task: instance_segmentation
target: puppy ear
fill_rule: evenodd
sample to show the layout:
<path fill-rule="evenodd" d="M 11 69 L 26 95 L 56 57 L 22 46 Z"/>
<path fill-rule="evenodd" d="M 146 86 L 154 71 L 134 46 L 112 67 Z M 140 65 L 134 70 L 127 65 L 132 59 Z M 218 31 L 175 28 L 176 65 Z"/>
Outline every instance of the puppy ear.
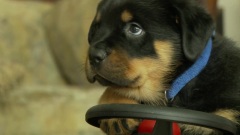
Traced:
<path fill-rule="evenodd" d="M 179 24 L 181 28 L 182 36 L 182 44 L 183 52 L 186 58 L 190 61 L 195 61 L 202 52 L 206 45 L 208 40 L 211 36 L 213 32 L 214 28 L 214 24 L 212 19 L 210 15 L 201 7 L 198 6 L 196 2 L 191 2 L 195 0 L 171 0 L 177 15 L 176 20 Z"/>

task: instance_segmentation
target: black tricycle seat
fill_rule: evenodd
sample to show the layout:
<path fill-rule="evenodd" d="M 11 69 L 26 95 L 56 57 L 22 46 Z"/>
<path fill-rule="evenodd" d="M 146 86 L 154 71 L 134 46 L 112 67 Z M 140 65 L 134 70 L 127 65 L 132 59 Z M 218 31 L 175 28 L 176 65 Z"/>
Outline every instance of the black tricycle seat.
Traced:
<path fill-rule="evenodd" d="M 170 107 L 161 107 L 145 105 L 137 104 L 104 104 L 102 105 L 98 105 L 91 108 L 87 111 L 85 118 L 88 123 L 93 126 L 99 127 L 99 120 L 103 119 L 118 118 L 129 118 L 142 119 L 155 120 L 157 121 L 153 130 L 152 135 L 173 135 L 172 130 L 170 130 L 172 122 L 187 124 L 205 127 L 219 130 L 225 135 L 237 135 L 237 124 L 223 117 L 208 113 L 196 111 L 185 109 Z"/>

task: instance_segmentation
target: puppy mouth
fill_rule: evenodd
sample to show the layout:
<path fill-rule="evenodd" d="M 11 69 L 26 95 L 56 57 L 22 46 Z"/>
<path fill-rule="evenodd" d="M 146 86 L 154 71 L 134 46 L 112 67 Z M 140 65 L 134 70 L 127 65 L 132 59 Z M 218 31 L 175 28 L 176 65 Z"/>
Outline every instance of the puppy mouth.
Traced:
<path fill-rule="evenodd" d="M 96 68 L 91 65 L 89 61 L 89 59 L 87 59 L 87 61 L 85 69 L 87 78 L 90 83 L 95 83 L 96 81 L 102 85 L 105 86 L 125 87 L 138 87 L 142 85 L 143 80 L 141 76 L 142 75 L 135 75 L 130 77 L 127 75 L 125 75 L 125 70 L 120 69 L 116 68 L 117 69 L 109 68 L 108 68 L 109 66 L 103 66 L 100 68 Z M 113 66 L 111 66 L 111 67 L 115 67 Z M 108 65 L 107 63 L 106 65 Z"/>
<path fill-rule="evenodd" d="M 106 86 L 116 86 L 117 84 L 101 76 L 97 74 L 97 75 L 94 76 L 94 80 L 99 82 L 101 85 Z"/>
<path fill-rule="evenodd" d="M 136 79 L 131 80 L 124 78 L 118 77 L 116 78 L 111 76 L 105 75 L 106 76 L 96 73 L 93 75 L 89 78 L 88 77 L 89 82 L 93 83 L 97 81 L 99 83 L 104 86 L 109 86 L 124 87 L 135 87 L 135 86 L 139 80 L 140 78 L 140 76 L 135 78 Z"/>
<path fill-rule="evenodd" d="M 88 81 L 91 83 L 95 83 L 97 80 L 101 85 L 105 86 L 112 85 L 115 83 L 113 83 L 107 79 L 106 79 L 102 76 L 97 73 L 96 71 L 91 68 L 88 67 L 86 70 L 87 76 Z"/>

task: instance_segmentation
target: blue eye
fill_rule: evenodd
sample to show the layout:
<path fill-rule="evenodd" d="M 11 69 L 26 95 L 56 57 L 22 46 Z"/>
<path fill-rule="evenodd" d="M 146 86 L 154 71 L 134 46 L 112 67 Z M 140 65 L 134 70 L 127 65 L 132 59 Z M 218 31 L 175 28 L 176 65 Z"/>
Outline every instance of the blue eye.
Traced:
<path fill-rule="evenodd" d="M 144 32 L 141 26 L 137 23 L 128 23 L 125 28 L 125 29 L 128 35 L 129 34 L 135 36 L 141 36 Z"/>

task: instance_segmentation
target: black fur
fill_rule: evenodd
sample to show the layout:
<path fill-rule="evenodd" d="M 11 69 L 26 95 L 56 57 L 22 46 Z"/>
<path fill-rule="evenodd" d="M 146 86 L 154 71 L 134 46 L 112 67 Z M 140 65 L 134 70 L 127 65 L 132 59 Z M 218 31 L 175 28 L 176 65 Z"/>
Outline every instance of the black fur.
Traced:
<path fill-rule="evenodd" d="M 153 45 L 154 40 L 167 41 L 172 42 L 174 49 L 174 55 L 171 61 L 173 65 L 178 62 L 182 63 L 176 70 L 168 76 L 173 76 L 173 79 L 166 82 L 170 85 L 175 78 L 193 64 L 193 63 L 201 53 L 214 30 L 214 24 L 209 14 L 194 1 L 186 0 L 102 0 L 98 8 L 98 12 L 101 12 L 101 19 L 99 22 L 95 20 L 92 24 L 89 35 L 89 41 L 90 45 L 89 54 L 90 64 L 97 70 L 99 67 L 99 63 L 106 58 L 110 54 L 112 49 L 117 47 L 125 50 L 130 58 L 135 58 L 158 57 Z M 213 50 L 209 61 L 205 69 L 195 78 L 185 86 L 172 103 L 172 106 L 212 113 L 221 109 L 230 109 L 240 111 L 240 49 L 236 47 L 235 43 L 218 35 L 214 37 Z M 138 22 L 146 33 L 140 37 L 132 37 L 127 35 L 124 31 L 125 23 L 121 21 L 119 14 L 125 9 L 129 10 L 134 16 L 132 22 Z M 104 78 L 96 78 L 101 84 L 109 86 L 114 85 L 126 87 L 129 82 L 119 82 L 112 80 L 108 80 Z M 97 58 L 96 60 L 96 52 L 98 53 Z M 143 101 L 143 103 L 149 104 L 148 103 Z M 237 119 L 240 121 L 239 116 Z"/>

